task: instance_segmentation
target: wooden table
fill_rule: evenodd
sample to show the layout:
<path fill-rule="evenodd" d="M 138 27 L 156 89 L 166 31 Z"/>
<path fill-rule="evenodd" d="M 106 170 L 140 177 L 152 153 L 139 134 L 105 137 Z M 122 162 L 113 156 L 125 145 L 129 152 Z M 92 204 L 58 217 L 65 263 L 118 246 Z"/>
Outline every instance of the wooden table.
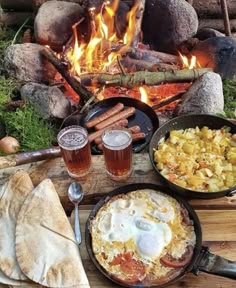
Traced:
<path fill-rule="evenodd" d="M 200 219 L 202 225 L 204 245 L 210 247 L 212 252 L 236 262 L 236 195 L 230 198 L 224 197 L 219 199 L 207 200 L 201 200 L 197 199 L 189 201 L 196 211 Z M 118 183 L 107 178 L 104 167 L 103 156 L 93 156 L 93 168 L 87 179 L 81 182 L 86 195 L 80 207 L 80 215 L 82 230 L 84 232 L 85 223 L 91 209 L 98 200 L 101 193 L 106 193 L 117 187 L 132 183 L 137 183 L 141 182 L 148 183 L 159 183 L 157 176 L 151 166 L 148 154 L 134 154 L 134 166 L 132 175 L 127 181 Z M 44 178 L 50 178 L 53 182 L 57 190 L 64 208 L 68 215 L 71 213 L 73 207 L 69 202 L 67 195 L 67 190 L 69 185 L 73 180 L 68 176 L 63 162 L 61 158 L 54 159 L 0 170 L 0 185 L 9 179 L 10 175 L 20 168 L 28 172 L 35 186 L 39 184 Z M 198 276 L 192 275 L 190 272 L 186 277 L 169 287 L 214 288 L 224 287 L 225 288 L 236 287 L 236 281 L 213 275 L 202 273 Z M 91 261 L 87 253 L 84 240 L 80 248 L 83 262 L 91 287 L 97 288 L 116 287 L 121 287 L 112 283 L 99 273 Z"/>

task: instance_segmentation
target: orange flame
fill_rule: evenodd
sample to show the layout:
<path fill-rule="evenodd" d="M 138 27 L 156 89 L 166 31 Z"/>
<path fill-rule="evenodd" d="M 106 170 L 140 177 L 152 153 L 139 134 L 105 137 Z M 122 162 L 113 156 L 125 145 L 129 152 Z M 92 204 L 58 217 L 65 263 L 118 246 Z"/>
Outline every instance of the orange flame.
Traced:
<path fill-rule="evenodd" d="M 180 58 L 183 66 L 183 68 L 188 69 L 201 68 L 201 67 L 200 63 L 197 60 L 196 56 L 192 55 L 191 59 L 189 60 L 186 56 L 182 55 L 179 51 Z"/>
<path fill-rule="evenodd" d="M 78 75 L 85 73 L 108 71 L 119 55 L 123 54 L 128 48 L 132 42 L 135 28 L 135 17 L 138 4 L 135 5 L 128 14 L 128 25 L 127 30 L 123 39 L 119 39 L 115 31 L 115 15 L 119 4 L 119 0 L 114 0 L 111 5 L 108 1 L 103 3 L 100 13 L 95 14 L 95 9 L 90 8 L 90 13 L 92 29 L 91 38 L 89 43 L 79 43 L 77 34 L 76 25 L 72 26 L 75 41 L 73 49 L 70 49 L 67 53 L 67 57 L 72 66 L 71 73 Z M 117 49 L 112 49 L 114 45 Z"/>
<path fill-rule="evenodd" d="M 141 101 L 145 103 L 148 103 L 148 95 L 146 89 L 143 87 L 139 87 L 139 89 L 141 96 Z"/>

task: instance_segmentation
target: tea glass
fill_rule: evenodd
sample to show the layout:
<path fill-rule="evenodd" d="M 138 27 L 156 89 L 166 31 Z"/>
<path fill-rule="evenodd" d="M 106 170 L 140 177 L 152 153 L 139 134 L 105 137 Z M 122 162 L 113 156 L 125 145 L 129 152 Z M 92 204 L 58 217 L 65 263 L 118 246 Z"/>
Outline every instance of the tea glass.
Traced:
<path fill-rule="evenodd" d="M 106 171 L 110 178 L 117 181 L 125 180 L 131 175 L 132 169 L 132 138 L 131 133 L 128 129 L 124 128 L 119 128 L 113 127 L 115 128 L 109 128 L 104 131 L 102 135 L 103 152 L 106 166 Z"/>
<path fill-rule="evenodd" d="M 91 166 L 91 154 L 90 145 L 88 139 L 88 133 L 86 129 L 80 126 L 74 125 L 65 128 L 60 131 L 57 137 L 58 143 L 69 175 L 73 178 L 80 178 L 85 176 L 89 173 Z"/>

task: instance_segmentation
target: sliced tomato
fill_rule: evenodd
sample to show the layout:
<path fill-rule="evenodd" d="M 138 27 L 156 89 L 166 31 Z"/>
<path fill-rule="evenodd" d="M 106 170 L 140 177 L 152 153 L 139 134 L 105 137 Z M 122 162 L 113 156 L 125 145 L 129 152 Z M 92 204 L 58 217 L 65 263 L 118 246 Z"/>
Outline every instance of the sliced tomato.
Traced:
<path fill-rule="evenodd" d="M 130 259 L 130 260 L 122 262 L 120 265 L 120 267 L 121 271 L 127 275 L 134 275 L 141 276 L 145 274 L 145 268 L 144 264 L 140 261 L 138 261 L 134 259 Z"/>
<path fill-rule="evenodd" d="M 160 258 L 160 262 L 164 265 L 168 266 L 169 267 L 176 268 L 180 268 L 184 266 L 189 263 L 192 257 L 193 253 L 193 248 L 192 246 L 188 246 L 186 249 L 186 251 L 182 256 L 181 258 L 177 259 L 173 258 L 172 256 L 167 253 L 164 257 Z"/>
<path fill-rule="evenodd" d="M 123 262 L 123 258 L 122 254 L 119 254 L 117 255 L 113 258 L 111 262 L 108 263 L 111 265 L 117 265 L 121 264 L 122 260 Z"/>
<path fill-rule="evenodd" d="M 119 254 L 115 256 L 111 262 L 108 263 L 111 265 L 118 265 L 125 261 L 128 261 L 132 259 L 133 253 L 131 252 L 126 252 L 128 253 Z"/>
<path fill-rule="evenodd" d="M 125 278 L 121 278 L 116 276 L 114 276 L 114 279 L 119 280 L 117 281 L 122 282 L 126 284 L 134 284 L 138 282 L 139 281 L 139 277 L 137 275 L 133 275 Z"/>

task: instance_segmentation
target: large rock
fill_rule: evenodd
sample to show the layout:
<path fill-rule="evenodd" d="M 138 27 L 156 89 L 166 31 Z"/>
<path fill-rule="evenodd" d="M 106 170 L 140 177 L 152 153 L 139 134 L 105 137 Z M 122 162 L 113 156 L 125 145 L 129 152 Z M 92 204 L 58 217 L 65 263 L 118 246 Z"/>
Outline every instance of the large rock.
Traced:
<path fill-rule="evenodd" d="M 230 37 L 213 37 L 197 43 L 197 44 L 191 52 L 191 54 L 196 56 L 198 61 L 202 67 L 207 67 L 212 68 L 215 72 L 220 74 L 223 79 L 229 79 L 236 80 L 236 40 Z"/>
<path fill-rule="evenodd" d="M 144 41 L 150 44 L 151 48 L 160 51 L 168 53 L 176 53 L 178 45 L 184 41 L 192 37 L 196 34 L 198 27 L 198 18 L 196 13 L 193 7 L 189 3 L 184 0 L 150 0 L 146 1 L 146 5 L 144 14 L 143 23 Z"/>
<path fill-rule="evenodd" d="M 56 1 L 52 0 L 44 3 L 39 9 L 35 19 L 34 28 L 36 40 L 39 43 L 46 45 L 48 45 L 53 49 L 59 52 L 72 35 L 72 25 L 79 21 L 83 16 L 84 10 L 79 4 L 61 1 Z"/>
<path fill-rule="evenodd" d="M 224 101 L 223 88 L 222 81 L 220 75 L 213 72 L 207 72 L 197 79 L 192 85 L 182 98 L 182 101 L 175 107 L 174 115 L 180 115 L 192 113 L 211 114 L 222 113 L 224 108 Z"/>
<path fill-rule="evenodd" d="M 7 48 L 5 52 L 4 61 L 4 66 L 6 70 L 10 75 L 19 80 L 23 82 L 28 82 L 33 81 L 31 82 L 47 83 L 55 77 L 56 71 L 52 65 L 43 57 L 40 52 L 45 48 L 37 44 L 29 43 L 25 43 L 23 44 L 18 44 L 12 45 Z"/>
<path fill-rule="evenodd" d="M 63 119 L 68 116 L 71 112 L 71 105 L 69 99 L 62 93 L 60 89 L 54 86 L 50 87 L 46 85 L 35 83 L 28 83 L 21 88 L 21 95 L 23 99 L 29 102 L 34 106 L 36 110 L 44 119 L 48 119 L 55 118 Z"/>

